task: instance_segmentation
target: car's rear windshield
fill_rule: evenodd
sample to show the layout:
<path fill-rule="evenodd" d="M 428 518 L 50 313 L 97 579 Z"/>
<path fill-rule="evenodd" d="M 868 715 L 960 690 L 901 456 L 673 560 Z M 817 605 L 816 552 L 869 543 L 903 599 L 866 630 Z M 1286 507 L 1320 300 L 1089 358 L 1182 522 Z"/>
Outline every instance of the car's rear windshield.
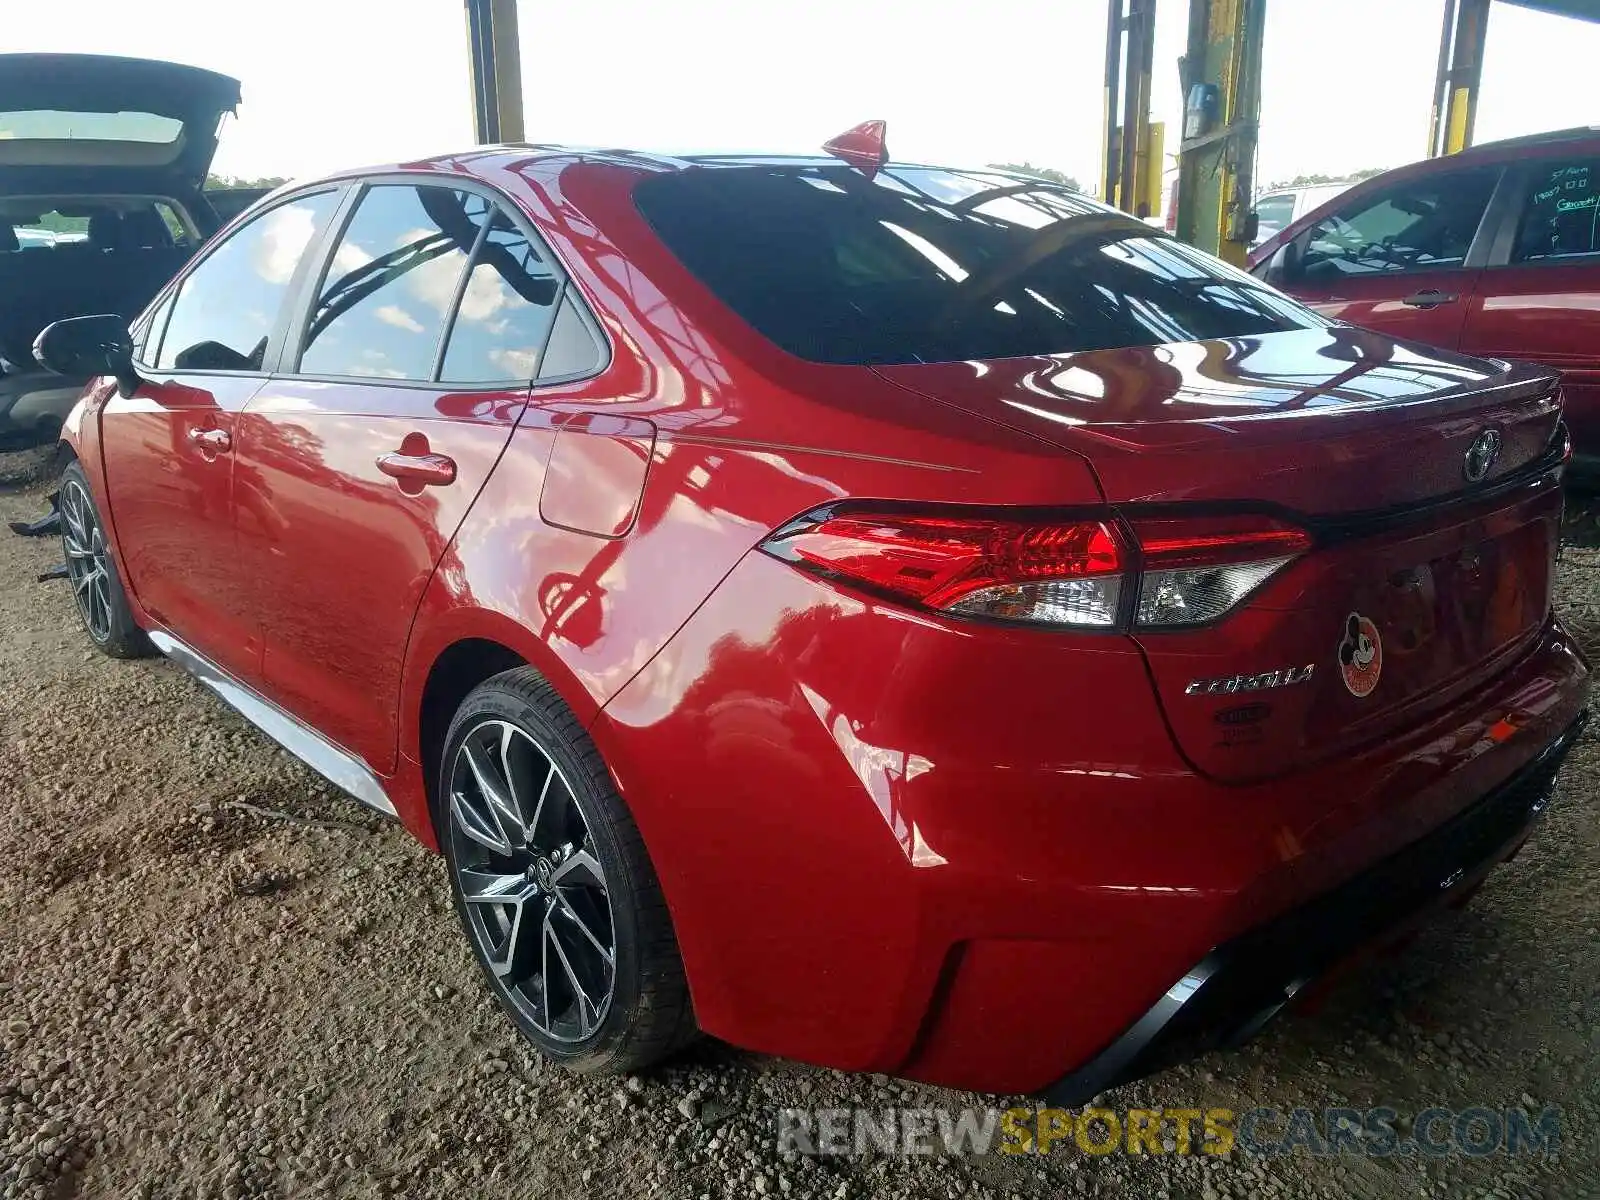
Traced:
<path fill-rule="evenodd" d="M 696 167 L 644 179 L 635 188 L 635 203 L 660 238 L 705 285 L 755 329 L 792 354 L 815 361 L 869 365 L 1002 358 L 1252 335 L 1325 324 L 1320 317 L 1257 281 L 1131 218 L 1057 185 L 998 174 L 894 167 L 871 178 L 847 166 L 745 165 Z"/>

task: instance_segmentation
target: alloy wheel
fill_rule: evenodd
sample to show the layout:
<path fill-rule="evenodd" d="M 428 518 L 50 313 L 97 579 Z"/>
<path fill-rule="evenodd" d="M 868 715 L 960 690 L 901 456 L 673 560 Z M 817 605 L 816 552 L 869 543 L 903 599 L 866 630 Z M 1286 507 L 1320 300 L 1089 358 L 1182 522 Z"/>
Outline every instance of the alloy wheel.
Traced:
<path fill-rule="evenodd" d="M 106 543 L 93 503 L 83 485 L 75 480 L 69 480 L 60 491 L 59 504 L 62 521 L 62 542 L 68 575 L 73 588 L 75 602 L 92 639 L 98 644 L 108 642 L 112 632 L 111 581 Z"/>
<path fill-rule="evenodd" d="M 616 945 L 609 890 L 587 821 L 570 784 L 551 756 L 522 728 L 506 720 L 486 719 L 474 725 L 461 742 L 450 771 L 449 826 L 457 885 L 466 911 L 468 929 L 484 961 L 510 1001 L 536 1030 L 558 1043 L 581 1042 L 595 1033 L 610 1010 L 615 982 Z"/>

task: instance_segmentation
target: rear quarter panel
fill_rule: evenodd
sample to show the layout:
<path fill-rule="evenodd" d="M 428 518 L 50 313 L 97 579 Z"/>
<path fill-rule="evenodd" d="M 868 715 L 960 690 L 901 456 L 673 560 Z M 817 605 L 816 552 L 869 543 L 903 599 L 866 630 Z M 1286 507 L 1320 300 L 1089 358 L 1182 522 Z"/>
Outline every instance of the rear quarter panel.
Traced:
<path fill-rule="evenodd" d="M 481 638 L 503 643 L 541 671 L 585 724 L 655 656 L 735 564 L 775 526 L 820 503 L 848 496 L 982 503 L 1093 504 L 1101 495 L 1084 462 L 1068 451 L 891 385 L 864 368 L 819 366 L 785 356 L 720 308 L 659 245 L 631 205 L 632 172 L 600 163 L 560 169 L 532 161 L 490 171 L 484 178 L 517 201 L 545 235 L 588 300 L 613 350 L 610 364 L 592 380 L 535 391 L 501 461 L 442 559 L 421 601 L 409 645 L 402 689 L 401 751 L 414 767 L 421 762 L 421 699 L 429 673 L 441 653 L 462 639 Z M 614 495 L 634 487 L 635 453 L 649 445 L 643 490 L 631 522 L 620 522 Z M 605 473 L 609 463 L 631 477 L 626 483 L 566 469 L 574 461 Z M 628 445 L 573 453 L 574 438 L 613 438 Z M 550 471 L 557 439 L 569 444 Z"/>

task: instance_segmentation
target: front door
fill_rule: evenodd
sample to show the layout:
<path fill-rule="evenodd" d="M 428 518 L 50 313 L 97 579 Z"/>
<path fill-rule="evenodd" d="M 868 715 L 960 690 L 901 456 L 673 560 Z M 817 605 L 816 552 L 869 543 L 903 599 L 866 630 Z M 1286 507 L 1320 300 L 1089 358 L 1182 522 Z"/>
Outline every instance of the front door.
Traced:
<path fill-rule="evenodd" d="M 255 578 L 254 600 L 264 639 L 263 680 L 269 697 L 383 774 L 395 766 L 400 678 L 411 624 L 429 578 L 505 446 L 527 401 L 561 285 L 546 252 L 482 196 L 441 187 L 378 182 L 360 197 L 306 313 L 298 365 L 267 382 L 244 411 L 236 444 L 241 551 Z"/>
<path fill-rule="evenodd" d="M 1394 336 L 1452 349 L 1456 348 L 1480 274 L 1471 252 L 1500 173 L 1498 166 L 1417 175 L 1376 191 L 1365 190 L 1296 236 L 1285 253 L 1283 287 L 1293 295 L 1329 317 Z"/>
<path fill-rule="evenodd" d="M 324 191 L 282 204 L 254 219 L 204 255 L 159 309 L 141 354 L 141 385 L 131 398 L 114 395 L 103 408 L 101 441 L 112 519 L 131 589 L 147 612 L 167 630 L 240 679 L 251 682 L 258 674 L 261 644 L 248 575 L 242 573 L 234 527 L 234 475 L 238 417 L 263 383 L 265 358 L 302 254 L 335 208 L 336 192 Z"/>

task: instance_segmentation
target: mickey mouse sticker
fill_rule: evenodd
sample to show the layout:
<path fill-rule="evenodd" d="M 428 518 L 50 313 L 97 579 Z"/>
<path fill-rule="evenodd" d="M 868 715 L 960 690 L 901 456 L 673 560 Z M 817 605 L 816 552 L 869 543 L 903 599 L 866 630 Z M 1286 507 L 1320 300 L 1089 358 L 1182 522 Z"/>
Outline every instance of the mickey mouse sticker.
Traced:
<path fill-rule="evenodd" d="M 1341 676 L 1347 689 L 1358 698 L 1367 697 L 1375 688 L 1381 675 L 1383 654 L 1379 632 L 1371 620 L 1357 613 L 1351 613 L 1347 619 L 1338 655 Z"/>

